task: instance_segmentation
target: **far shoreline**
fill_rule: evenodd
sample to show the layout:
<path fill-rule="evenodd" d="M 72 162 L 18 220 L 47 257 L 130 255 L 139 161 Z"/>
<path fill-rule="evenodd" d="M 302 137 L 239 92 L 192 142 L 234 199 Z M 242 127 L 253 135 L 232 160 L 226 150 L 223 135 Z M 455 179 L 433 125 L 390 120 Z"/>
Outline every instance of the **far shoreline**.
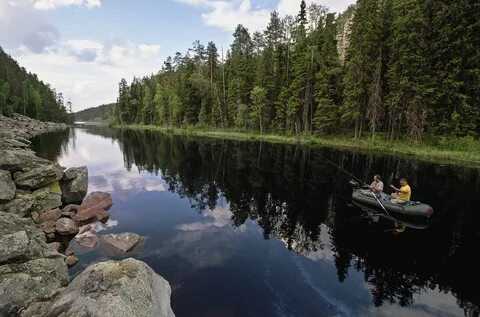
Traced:
<path fill-rule="evenodd" d="M 294 144 L 315 147 L 325 147 L 343 150 L 357 151 L 368 154 L 389 155 L 398 156 L 409 159 L 415 159 L 432 163 L 441 164 L 446 164 L 464 167 L 475 168 L 480 168 L 480 142 L 468 140 L 472 145 L 468 144 L 469 150 L 465 150 L 447 149 L 426 143 L 415 143 L 405 140 L 388 141 L 379 136 L 374 140 L 367 138 L 355 139 L 346 135 L 334 136 L 321 136 L 305 135 L 293 136 L 270 133 L 261 134 L 256 132 L 235 130 L 202 128 L 196 127 L 180 128 L 166 127 L 151 125 L 111 125 L 112 128 L 119 129 L 146 131 L 157 131 L 174 135 L 201 137 L 241 141 L 262 141 L 270 143 L 289 144 Z M 446 139 L 449 145 L 463 140 L 460 138 L 456 138 L 450 137 Z M 474 150 L 478 147 L 478 151 Z"/>

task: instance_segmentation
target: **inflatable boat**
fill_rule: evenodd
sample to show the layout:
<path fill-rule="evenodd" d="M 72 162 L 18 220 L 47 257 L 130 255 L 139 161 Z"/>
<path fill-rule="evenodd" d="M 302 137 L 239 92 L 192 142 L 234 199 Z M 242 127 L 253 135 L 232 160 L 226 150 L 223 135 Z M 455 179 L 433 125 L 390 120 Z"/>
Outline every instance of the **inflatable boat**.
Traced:
<path fill-rule="evenodd" d="M 434 212 L 433 208 L 429 205 L 424 203 L 412 201 L 401 204 L 393 203 L 385 197 L 381 198 L 376 197 L 374 193 L 367 189 L 357 188 L 353 190 L 352 197 L 352 202 L 357 206 L 369 212 L 375 211 L 380 214 L 383 214 L 387 216 L 405 220 L 423 223 L 431 218 Z"/>

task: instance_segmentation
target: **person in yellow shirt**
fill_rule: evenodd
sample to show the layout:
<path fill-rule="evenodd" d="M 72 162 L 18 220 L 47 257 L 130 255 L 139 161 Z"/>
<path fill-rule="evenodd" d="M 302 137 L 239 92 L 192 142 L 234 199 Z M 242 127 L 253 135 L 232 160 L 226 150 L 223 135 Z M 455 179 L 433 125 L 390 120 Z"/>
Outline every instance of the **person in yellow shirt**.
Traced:
<path fill-rule="evenodd" d="M 399 188 L 396 187 L 392 185 L 390 186 L 395 192 L 391 194 L 392 199 L 392 203 L 396 203 L 401 204 L 410 201 L 411 197 L 411 187 L 410 187 L 406 178 L 402 178 L 401 177 L 400 182 L 401 187 Z"/>

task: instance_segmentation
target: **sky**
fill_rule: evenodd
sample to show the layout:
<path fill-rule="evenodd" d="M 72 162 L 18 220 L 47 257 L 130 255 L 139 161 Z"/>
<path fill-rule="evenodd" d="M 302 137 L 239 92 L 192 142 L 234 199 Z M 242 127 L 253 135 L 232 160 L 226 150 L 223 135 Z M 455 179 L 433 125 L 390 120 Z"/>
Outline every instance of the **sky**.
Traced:
<path fill-rule="evenodd" d="M 0 46 L 29 71 L 37 74 L 41 80 L 45 81 L 64 94 L 65 99 L 72 101 L 74 111 L 116 101 L 119 80 L 125 77 L 129 82 L 135 76 L 142 76 L 156 73 L 161 67 L 165 58 L 178 52 L 185 52 L 196 39 L 205 44 L 209 41 L 214 41 L 219 49 L 227 50 L 231 42 L 233 32 L 236 25 L 243 24 L 251 31 L 263 30 L 268 22 L 271 11 L 276 10 L 282 15 L 298 13 L 300 0 L 0 0 Z M 307 3 L 316 3 L 329 7 L 331 12 L 341 12 L 356 0 L 308 0 Z"/>

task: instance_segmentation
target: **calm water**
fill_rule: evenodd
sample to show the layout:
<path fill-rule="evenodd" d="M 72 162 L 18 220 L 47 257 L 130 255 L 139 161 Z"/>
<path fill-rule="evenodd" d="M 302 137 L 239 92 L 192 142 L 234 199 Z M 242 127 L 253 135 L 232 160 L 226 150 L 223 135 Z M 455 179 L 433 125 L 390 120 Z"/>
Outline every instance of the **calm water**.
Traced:
<path fill-rule="evenodd" d="M 172 287 L 172 307 L 178 316 L 478 316 L 480 300 L 478 247 L 480 240 L 480 183 L 478 170 L 430 164 L 408 159 L 284 145 L 177 137 L 151 132 L 118 131 L 93 127 L 46 135 L 35 139 L 35 148 L 39 155 L 59 161 L 63 166 L 87 165 L 89 169 L 89 191 L 106 191 L 112 193 L 114 202 L 110 221 L 101 233 L 130 231 L 146 236 L 144 244 L 128 255 L 143 260 L 169 281 Z M 351 189 L 347 183 L 349 179 L 331 161 L 368 180 L 375 173 L 383 174 L 387 184 L 405 175 L 411 179 L 415 199 L 429 202 L 437 211 L 430 227 L 425 230 L 411 230 L 396 236 L 388 231 L 389 224 L 370 225 L 358 217 L 360 211 L 349 204 Z M 123 257 L 101 246 L 91 251 L 74 245 L 81 261 L 70 273 L 76 274 L 89 264 L 102 260 Z"/>

